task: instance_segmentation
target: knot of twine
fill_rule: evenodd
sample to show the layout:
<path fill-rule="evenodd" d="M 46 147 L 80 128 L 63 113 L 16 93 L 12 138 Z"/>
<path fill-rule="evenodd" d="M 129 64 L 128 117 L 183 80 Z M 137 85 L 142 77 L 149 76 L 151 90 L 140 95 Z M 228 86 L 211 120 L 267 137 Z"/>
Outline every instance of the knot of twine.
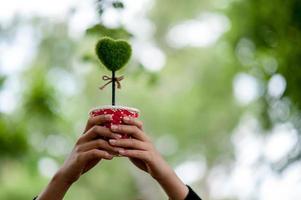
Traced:
<path fill-rule="evenodd" d="M 113 78 L 106 75 L 105 75 L 101 78 L 105 81 L 109 81 L 99 88 L 99 89 L 103 90 L 106 86 L 114 81 L 114 82 L 118 83 L 117 84 L 117 88 L 120 89 L 121 89 L 121 85 L 120 81 L 124 79 L 124 76 L 116 77 L 115 77 L 113 81 L 113 79 Z"/>

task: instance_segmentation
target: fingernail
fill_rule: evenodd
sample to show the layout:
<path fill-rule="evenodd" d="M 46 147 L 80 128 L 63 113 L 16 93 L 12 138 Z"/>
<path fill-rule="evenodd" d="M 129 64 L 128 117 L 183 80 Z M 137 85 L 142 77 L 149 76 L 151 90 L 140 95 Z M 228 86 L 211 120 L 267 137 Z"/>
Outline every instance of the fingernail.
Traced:
<path fill-rule="evenodd" d="M 130 120 L 129 117 L 125 117 L 123 118 L 125 121 L 129 121 Z"/>
<path fill-rule="evenodd" d="M 120 150 L 124 150 L 121 148 L 114 148 L 115 152 L 118 152 L 118 154 Z"/>
<path fill-rule="evenodd" d="M 115 144 L 116 142 L 116 140 L 115 139 L 111 139 L 108 141 L 112 144 Z"/>
<path fill-rule="evenodd" d="M 125 150 L 123 149 L 121 149 L 117 152 L 120 154 L 124 154 L 125 152 Z"/>
<path fill-rule="evenodd" d="M 106 119 L 111 120 L 112 120 L 112 115 L 106 115 Z"/>
<path fill-rule="evenodd" d="M 117 130 L 119 128 L 115 125 L 112 125 L 111 128 L 113 130 Z"/>
<path fill-rule="evenodd" d="M 114 134 L 114 136 L 117 140 L 118 139 L 122 138 L 122 135 L 118 134 Z"/>

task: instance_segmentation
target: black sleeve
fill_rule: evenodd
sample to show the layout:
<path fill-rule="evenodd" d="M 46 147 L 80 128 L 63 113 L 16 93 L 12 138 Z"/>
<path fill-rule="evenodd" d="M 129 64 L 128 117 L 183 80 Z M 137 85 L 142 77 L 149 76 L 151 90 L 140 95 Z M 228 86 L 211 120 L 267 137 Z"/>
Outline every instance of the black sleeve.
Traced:
<path fill-rule="evenodd" d="M 201 198 L 190 188 L 191 187 L 187 185 L 187 186 L 189 190 L 189 192 L 185 199 L 186 200 L 201 200 Z"/>

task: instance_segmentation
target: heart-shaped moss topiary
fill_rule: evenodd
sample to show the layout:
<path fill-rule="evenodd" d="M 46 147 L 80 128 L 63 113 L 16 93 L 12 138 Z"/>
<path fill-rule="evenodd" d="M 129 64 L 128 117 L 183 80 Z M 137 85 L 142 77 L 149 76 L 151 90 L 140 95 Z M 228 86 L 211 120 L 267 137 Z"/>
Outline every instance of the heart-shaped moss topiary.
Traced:
<path fill-rule="evenodd" d="M 131 56 L 131 52 L 132 52 L 130 44 L 123 40 L 114 40 L 108 37 L 105 37 L 98 42 L 96 46 L 96 53 L 101 62 L 103 63 L 106 68 L 112 71 L 116 71 L 123 67 L 129 60 Z"/>

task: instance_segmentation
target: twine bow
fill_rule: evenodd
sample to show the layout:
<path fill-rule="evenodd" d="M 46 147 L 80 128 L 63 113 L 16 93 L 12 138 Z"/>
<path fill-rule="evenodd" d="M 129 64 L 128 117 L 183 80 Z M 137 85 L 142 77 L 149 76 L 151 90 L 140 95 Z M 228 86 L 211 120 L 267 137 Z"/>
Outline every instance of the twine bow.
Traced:
<path fill-rule="evenodd" d="M 121 85 L 120 81 L 124 79 L 124 76 L 116 77 L 115 77 L 113 81 L 113 78 L 106 75 L 105 75 L 101 78 L 105 81 L 109 81 L 99 88 L 99 89 L 103 90 L 106 86 L 114 81 L 117 83 L 117 88 L 120 89 L 121 89 Z"/>

